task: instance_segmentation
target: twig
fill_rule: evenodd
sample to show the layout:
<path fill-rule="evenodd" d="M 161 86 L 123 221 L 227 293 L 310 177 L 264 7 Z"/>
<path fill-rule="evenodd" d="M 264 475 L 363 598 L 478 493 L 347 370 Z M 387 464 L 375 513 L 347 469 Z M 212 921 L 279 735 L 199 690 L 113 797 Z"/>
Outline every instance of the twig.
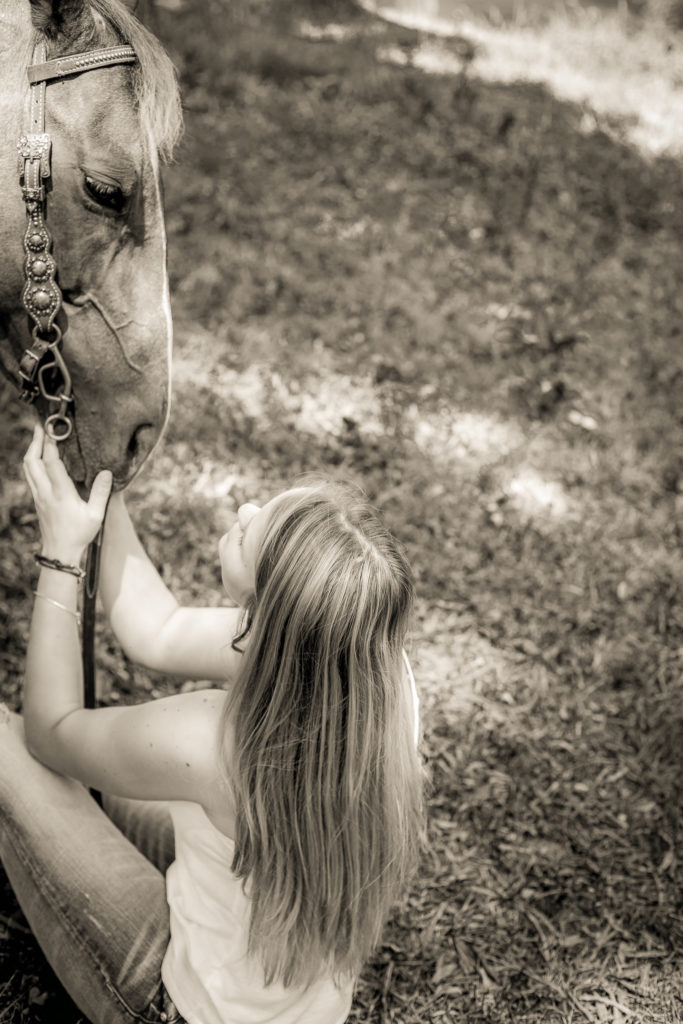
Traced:
<path fill-rule="evenodd" d="M 635 1011 L 625 1006 L 614 999 L 598 996 L 591 995 L 583 997 L 586 1002 L 599 1003 L 614 1007 L 628 1016 L 634 1016 Z"/>
<path fill-rule="evenodd" d="M 593 1024 L 593 1020 L 577 999 L 572 993 L 556 983 L 547 980 L 537 975 L 523 967 L 521 970 L 528 977 L 537 982 L 544 985 L 564 998 L 570 1001 L 573 1007 L 591 1024 Z"/>

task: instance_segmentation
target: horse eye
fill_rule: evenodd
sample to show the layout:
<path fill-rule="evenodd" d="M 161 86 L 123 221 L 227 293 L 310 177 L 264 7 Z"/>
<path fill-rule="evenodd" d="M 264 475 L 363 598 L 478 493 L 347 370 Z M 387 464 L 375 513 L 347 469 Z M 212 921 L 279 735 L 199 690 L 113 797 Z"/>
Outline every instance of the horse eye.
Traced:
<path fill-rule="evenodd" d="M 84 178 L 85 189 L 90 198 L 100 206 L 118 213 L 122 212 L 126 201 L 126 197 L 120 188 L 112 183 L 103 181 L 92 177 L 86 174 Z"/>

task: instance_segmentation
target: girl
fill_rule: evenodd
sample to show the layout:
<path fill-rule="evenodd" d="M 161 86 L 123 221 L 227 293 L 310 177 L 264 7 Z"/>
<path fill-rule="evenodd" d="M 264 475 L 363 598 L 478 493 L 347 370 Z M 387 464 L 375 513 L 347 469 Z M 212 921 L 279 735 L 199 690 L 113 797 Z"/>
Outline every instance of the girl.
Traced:
<path fill-rule="evenodd" d="M 114 631 L 130 658 L 154 670 L 229 684 L 227 689 L 204 689 L 133 706 L 86 710 L 82 707 L 77 605 L 80 561 L 104 516 L 112 476 L 99 473 L 87 504 L 79 498 L 54 445 L 38 426 L 25 458 L 25 472 L 38 510 L 42 539 L 40 573 L 28 647 L 22 719 L 6 711 L 0 744 L 0 856 L 22 908 L 56 973 L 83 1012 L 95 1023 L 186 1020 L 189 1024 L 342 1024 L 350 1009 L 354 978 L 380 938 L 383 922 L 414 867 L 421 830 L 422 773 L 415 745 L 416 709 L 412 679 L 401 663 L 413 587 L 404 557 L 372 511 L 352 492 L 333 485 L 295 488 L 260 507 L 243 504 L 236 524 L 218 543 L 223 583 L 236 608 L 179 608 L 140 546 L 120 495 L 112 496 L 103 542 L 101 596 Z M 85 786 L 103 791 L 104 811 L 90 798 Z"/>

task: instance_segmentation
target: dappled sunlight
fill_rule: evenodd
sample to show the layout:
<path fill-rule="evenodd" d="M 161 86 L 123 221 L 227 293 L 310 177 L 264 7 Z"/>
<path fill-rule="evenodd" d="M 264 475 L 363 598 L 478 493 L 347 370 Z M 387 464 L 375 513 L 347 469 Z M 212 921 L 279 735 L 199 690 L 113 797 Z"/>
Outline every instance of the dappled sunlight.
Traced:
<path fill-rule="evenodd" d="M 341 42 L 355 37 L 358 33 L 356 29 L 347 25 L 331 23 L 323 25 L 316 25 L 305 19 L 299 22 L 297 28 L 297 34 L 303 38 L 309 39 L 315 41 L 328 41 Z"/>
<path fill-rule="evenodd" d="M 454 410 L 444 410 L 438 413 L 421 413 L 415 405 L 413 409 L 415 443 L 436 461 L 443 463 L 458 459 L 477 466 L 489 462 L 495 462 L 525 443 L 525 435 L 516 423 L 502 420 L 495 416 L 478 412 L 458 412 Z"/>
<path fill-rule="evenodd" d="M 377 59 L 403 66 L 411 65 L 428 73 L 437 74 L 457 73 L 461 71 L 463 66 L 462 58 L 444 47 L 428 43 L 423 43 L 411 54 L 397 46 L 379 47 L 377 51 Z"/>
<path fill-rule="evenodd" d="M 300 378 L 288 380 L 265 363 L 254 363 L 242 371 L 217 364 L 199 335 L 192 339 L 193 354 L 179 354 L 174 361 L 174 386 L 181 391 L 184 383 L 205 387 L 211 386 L 218 400 L 233 407 L 237 404 L 246 416 L 257 419 L 284 421 L 300 434 L 341 438 L 352 430 L 362 437 L 370 439 L 393 435 L 395 427 L 385 423 L 383 416 L 383 397 L 371 377 L 353 377 L 326 369 L 324 376 L 312 373 Z M 526 443 L 526 435 L 515 421 L 476 411 L 460 411 L 449 408 L 432 411 L 423 410 L 414 402 L 402 414 L 401 435 L 438 465 L 446 468 L 456 462 L 465 463 L 475 468 L 501 460 Z M 197 350 L 197 341 L 203 350 L 201 356 Z"/>
<path fill-rule="evenodd" d="M 385 432 L 381 417 L 381 404 L 374 385 L 368 380 L 353 379 L 346 375 L 326 370 L 324 378 L 314 374 L 295 380 L 286 380 L 266 364 L 254 363 L 244 370 L 213 366 L 208 379 L 224 401 L 239 402 L 246 414 L 252 417 L 272 416 L 274 407 L 287 414 L 289 422 L 298 432 L 317 435 L 321 433 L 337 436 L 343 431 L 345 421 L 357 425 L 362 434 L 378 436 Z M 190 357 L 178 357 L 174 362 L 174 381 L 179 388 L 186 381 L 207 386 L 206 362 Z"/>
<path fill-rule="evenodd" d="M 597 117 L 584 118 L 583 131 L 591 132 L 608 126 L 599 123 L 602 116 L 617 116 L 627 118 L 622 130 L 628 141 L 649 154 L 680 153 L 683 147 L 680 130 L 683 119 L 683 96 L 676 83 L 683 69 L 683 54 L 676 49 L 668 50 L 665 41 L 645 32 L 629 36 L 619 24 L 618 15 L 604 14 L 599 18 L 588 18 L 583 23 L 560 18 L 541 28 L 506 26 L 503 31 L 471 23 L 462 27 L 482 49 L 474 62 L 475 74 L 487 80 L 502 82 L 528 81 L 546 84 L 559 99 L 586 105 Z"/>
<path fill-rule="evenodd" d="M 425 602 L 418 602 L 416 613 L 416 624 L 409 653 L 421 705 L 423 728 L 433 713 L 440 713 L 454 719 L 475 704 L 481 704 L 485 699 L 482 694 L 493 690 L 505 694 L 508 701 L 513 702 L 519 667 L 516 661 L 491 643 L 453 609 L 429 605 Z"/>
<path fill-rule="evenodd" d="M 228 527 L 234 520 L 234 514 L 241 503 L 247 500 L 265 501 L 271 495 L 255 468 L 238 464 L 232 457 L 228 446 L 224 457 L 216 458 L 204 456 L 198 459 L 192 445 L 177 440 L 173 445 L 166 444 L 153 454 L 148 471 L 135 480 L 130 493 L 134 494 L 136 499 L 153 500 L 160 508 L 167 510 L 170 503 L 177 502 L 179 494 L 190 503 L 202 498 L 205 506 L 215 506 L 218 517 L 218 528 Z"/>
<path fill-rule="evenodd" d="M 505 24 L 497 26 L 465 16 L 450 24 L 450 32 L 465 36 L 477 49 L 469 71 L 473 77 L 497 83 L 531 82 L 545 84 L 558 99 L 586 106 L 582 131 L 613 130 L 612 125 L 602 123 L 602 118 L 625 118 L 619 133 L 647 155 L 680 154 L 683 150 L 680 126 L 683 122 L 683 48 L 671 33 L 649 27 L 629 31 L 620 12 L 579 10 L 571 13 L 555 12 L 542 24 Z M 398 47 L 384 57 L 402 65 L 409 62 L 429 73 L 446 74 L 462 71 L 462 59 L 448 47 L 433 40 L 421 43 L 408 58 Z M 403 24 L 445 36 L 450 23 L 431 19 L 423 13 L 396 12 L 389 5 L 380 8 L 384 15 Z"/>
<path fill-rule="evenodd" d="M 254 363 L 245 370 L 240 372 L 228 367 L 220 366 L 216 361 L 219 351 L 210 352 L 207 345 L 202 345 L 201 355 L 185 355 L 178 353 L 174 354 L 173 367 L 173 381 L 174 391 L 187 383 L 205 388 L 210 386 L 220 400 L 235 399 L 254 416 L 261 414 L 265 406 L 263 371 L 259 364 Z M 193 348 L 197 348 L 195 343 L 197 339 L 192 338 Z"/>
<path fill-rule="evenodd" d="M 345 375 L 327 371 L 324 378 L 314 376 L 303 382 L 301 389 L 290 390 L 293 384 L 276 377 L 275 384 L 283 403 L 294 412 L 296 429 L 305 433 L 318 434 L 322 429 L 332 436 L 338 436 L 345 422 L 358 428 L 364 436 L 379 436 L 385 432 L 381 417 L 381 406 L 376 390 L 369 380 L 353 380 Z"/>
<path fill-rule="evenodd" d="M 217 464 L 214 460 L 205 458 L 197 468 L 198 474 L 191 484 L 191 492 L 209 499 L 222 499 L 233 495 L 235 491 L 244 481 L 237 473 L 227 471 L 224 463 Z"/>
<path fill-rule="evenodd" d="M 540 514 L 545 514 L 559 518 L 565 516 L 570 510 L 570 502 L 562 486 L 556 482 L 545 479 L 536 472 L 528 467 L 521 467 L 506 487 L 512 503 L 522 519 L 528 519 Z"/>

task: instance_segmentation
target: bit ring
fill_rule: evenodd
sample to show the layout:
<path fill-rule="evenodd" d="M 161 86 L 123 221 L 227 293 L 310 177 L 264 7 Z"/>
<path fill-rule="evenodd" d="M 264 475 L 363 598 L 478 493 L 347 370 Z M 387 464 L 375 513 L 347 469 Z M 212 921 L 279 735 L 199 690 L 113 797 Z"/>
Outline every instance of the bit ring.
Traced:
<path fill-rule="evenodd" d="M 51 415 L 45 420 L 44 427 L 45 431 L 51 439 L 58 443 L 65 441 L 70 437 L 73 428 L 71 418 L 58 412 Z M 57 427 L 57 423 L 63 424 L 63 432 Z"/>

